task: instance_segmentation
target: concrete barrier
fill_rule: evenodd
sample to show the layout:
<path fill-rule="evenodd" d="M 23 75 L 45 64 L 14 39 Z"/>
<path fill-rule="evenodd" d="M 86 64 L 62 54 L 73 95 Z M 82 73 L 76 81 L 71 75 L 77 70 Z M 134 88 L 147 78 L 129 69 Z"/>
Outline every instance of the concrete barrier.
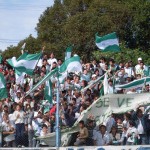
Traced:
<path fill-rule="evenodd" d="M 134 145 L 136 146 L 104 146 L 100 147 L 92 146 L 87 147 L 89 146 L 77 147 L 62 147 L 58 148 L 52 147 L 47 147 L 43 148 L 45 147 L 37 148 L 39 147 L 31 148 L 26 148 L 28 147 L 24 148 L 12 148 L 14 147 L 10 148 L 0 148 L 0 150 L 150 150 L 150 145 L 140 146 L 142 145 L 136 145 L 138 146 Z"/>

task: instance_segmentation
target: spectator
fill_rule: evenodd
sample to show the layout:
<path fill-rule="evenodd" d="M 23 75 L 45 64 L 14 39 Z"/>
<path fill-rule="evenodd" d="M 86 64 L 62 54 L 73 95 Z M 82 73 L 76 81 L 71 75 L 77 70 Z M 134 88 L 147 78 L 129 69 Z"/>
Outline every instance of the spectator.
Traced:
<path fill-rule="evenodd" d="M 13 114 L 15 122 L 16 130 L 15 140 L 16 144 L 17 147 L 24 146 L 25 141 L 23 140 L 25 140 L 24 137 L 25 128 L 24 119 L 24 115 L 25 113 L 21 110 L 21 106 L 18 104 L 17 103 L 16 108 Z"/>
<path fill-rule="evenodd" d="M 138 107 L 137 110 L 132 113 L 132 119 L 133 119 L 135 123 L 135 127 L 137 128 L 139 135 L 139 137 L 138 144 L 143 145 L 146 143 L 146 134 L 145 136 L 147 129 L 148 131 L 146 124 L 146 119 L 144 119 L 148 117 L 147 111 L 149 110 L 149 109 L 143 114 L 142 110 Z"/>
<path fill-rule="evenodd" d="M 93 141 L 92 137 L 93 139 L 93 135 L 94 127 L 95 127 L 94 120 L 88 119 L 87 122 L 88 136 L 86 143 L 88 143 L 85 145 L 89 146 L 93 146 L 94 145 Z"/>
<path fill-rule="evenodd" d="M 99 127 L 99 131 L 93 133 L 94 146 L 105 146 L 109 144 L 110 140 L 109 141 L 109 136 L 106 131 L 106 126 L 104 125 L 100 125 Z"/>
<path fill-rule="evenodd" d="M 134 77 L 134 72 L 132 67 L 129 66 L 131 65 L 127 62 L 125 65 L 125 73 L 130 77 Z"/>
<path fill-rule="evenodd" d="M 119 133 L 117 133 L 117 127 L 113 126 L 111 129 L 111 131 L 109 135 L 110 144 L 113 145 L 119 145 L 120 144 L 120 140 L 121 138 Z"/>
<path fill-rule="evenodd" d="M 123 127 L 129 128 L 129 120 L 131 120 L 131 115 L 129 113 L 125 113 L 124 116 Z"/>
<path fill-rule="evenodd" d="M 86 141 L 88 137 L 88 130 L 85 126 L 84 121 L 81 120 L 79 123 L 79 129 L 80 127 L 79 133 L 77 137 L 76 142 L 73 144 L 76 146 L 80 146 L 86 144 Z"/>
<path fill-rule="evenodd" d="M 10 147 L 14 146 L 13 142 L 15 139 L 15 134 L 14 136 L 15 130 L 14 124 L 9 120 L 8 114 L 4 114 L 3 116 L 2 129 L 3 139 L 6 144 L 4 144 L 4 147 Z"/>
<path fill-rule="evenodd" d="M 51 52 L 50 57 L 48 60 L 48 64 L 50 65 L 50 69 L 52 69 L 52 65 L 54 62 L 57 63 L 57 59 L 55 57 L 54 59 L 54 54 L 52 53 Z"/>
<path fill-rule="evenodd" d="M 44 137 L 49 133 L 48 128 L 46 124 L 45 123 L 42 127 L 42 129 L 40 133 L 40 136 Z M 41 141 L 40 143 L 40 147 L 48 147 L 48 146 L 45 142 Z"/>
<path fill-rule="evenodd" d="M 43 79 L 47 73 L 57 67 L 59 68 L 62 64 L 62 60 L 58 59 L 58 63 L 52 52 L 49 59 L 46 54 L 44 54 L 34 72 L 33 76 L 25 75 L 22 83 L 16 82 L 14 71 L 5 61 L 0 64 L 0 70 L 4 75 L 5 79 L 7 79 L 6 86 L 7 86 L 8 98 L 4 99 L 0 102 L 0 122 L 3 122 L 5 130 L 8 127 L 4 117 L 5 115 L 9 116 L 8 119 L 10 123 L 16 132 L 15 138 L 16 142 L 16 146 L 24 146 L 35 147 L 35 142 L 34 137 L 41 135 L 46 136 L 50 132 L 55 132 L 56 124 L 55 120 L 56 110 L 56 88 L 57 88 L 55 75 L 51 78 L 52 86 L 52 93 L 51 100 L 43 101 L 45 99 L 44 94 L 45 84 L 40 85 L 34 92 L 30 93 L 30 97 L 25 94 L 30 91 L 34 85 Z M 129 60 L 127 63 L 121 61 L 118 66 L 114 59 L 109 58 L 109 61 L 102 57 L 99 64 L 93 59 L 91 63 L 83 64 L 82 62 L 83 72 L 69 72 L 63 83 L 61 81 L 60 92 L 60 107 L 59 111 L 60 123 L 60 128 L 62 129 L 73 126 L 76 120 L 81 117 L 82 112 L 89 109 L 93 102 L 103 95 L 103 80 L 98 80 L 104 73 L 108 72 L 109 92 L 111 94 L 134 94 L 144 92 L 149 92 L 149 86 L 148 81 L 143 88 L 141 86 L 124 90 L 122 89 L 116 89 L 114 84 L 127 84 L 135 80 L 139 80 L 148 75 L 147 72 L 148 71 L 147 67 L 143 62 L 141 58 L 138 59 L 138 65 L 136 65 L 134 70 L 133 62 Z M 140 113 L 140 110 L 137 110 L 130 115 L 130 111 L 124 114 L 113 114 L 103 122 L 106 126 L 101 126 L 99 131 L 96 132 L 95 123 L 93 120 L 89 121 L 86 125 L 88 130 L 88 138 L 78 138 L 76 142 L 79 145 L 110 145 L 108 144 L 117 145 L 126 145 L 126 139 L 128 144 L 132 145 L 137 144 L 133 140 L 131 135 L 127 136 L 127 131 L 136 130 L 139 132 L 138 139 L 138 144 L 150 144 L 150 131 L 149 114 L 147 114 L 147 108 L 143 108 L 144 114 Z M 5 137 L 4 138 L 6 146 L 14 146 L 13 142 L 6 142 Z M 130 119 L 135 122 L 135 127 L 129 124 Z M 40 146 L 47 146 L 46 142 L 45 144 Z M 80 129 L 82 130 L 85 126 L 85 125 Z M 49 102 L 52 100 L 52 103 Z"/>
<path fill-rule="evenodd" d="M 139 74 L 143 77 L 148 75 L 148 71 L 146 67 L 145 67 L 143 62 L 141 61 L 139 65 L 140 65 L 136 70 L 136 74 Z"/>
<path fill-rule="evenodd" d="M 103 57 L 101 57 L 100 62 L 100 66 L 104 71 L 105 69 L 106 59 Z"/>
<path fill-rule="evenodd" d="M 138 134 L 139 136 L 138 131 L 135 127 L 134 122 L 130 120 L 129 123 L 129 127 L 127 131 L 127 145 L 136 145 L 138 144 L 137 140 L 138 142 Z"/>

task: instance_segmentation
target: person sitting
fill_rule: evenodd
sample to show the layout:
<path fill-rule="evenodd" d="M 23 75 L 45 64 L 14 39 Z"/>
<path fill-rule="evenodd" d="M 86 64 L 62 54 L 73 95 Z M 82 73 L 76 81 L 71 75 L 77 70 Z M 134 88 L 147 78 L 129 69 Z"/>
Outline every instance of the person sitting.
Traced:
<path fill-rule="evenodd" d="M 49 133 L 48 129 L 48 126 L 45 124 L 43 124 L 42 129 L 40 133 L 41 138 L 42 137 L 44 137 Z M 41 140 L 40 143 L 40 147 L 48 147 L 48 146 L 45 142 Z"/>
<path fill-rule="evenodd" d="M 106 126 L 104 125 L 100 125 L 99 127 L 99 131 L 93 133 L 94 146 L 105 146 L 109 144 L 109 136 L 106 131 Z"/>
<path fill-rule="evenodd" d="M 95 121 L 90 119 L 87 119 L 87 127 L 89 136 L 88 136 L 86 144 L 87 143 L 86 145 L 89 146 L 93 146 L 94 142 L 93 144 L 93 138 L 92 140 L 93 134 L 93 133 L 95 126 Z"/>
<path fill-rule="evenodd" d="M 86 128 L 83 120 L 82 119 L 79 123 L 79 129 L 80 127 L 79 134 L 77 136 L 76 143 L 75 141 L 74 146 L 80 146 L 85 144 L 86 143 L 86 139 L 87 139 L 89 134 L 88 133 L 88 129 Z"/>
<path fill-rule="evenodd" d="M 117 127 L 115 126 L 114 125 L 111 129 L 111 131 L 109 135 L 110 143 L 112 145 L 118 145 L 121 143 L 119 142 L 121 138 L 119 133 L 117 133 Z"/>

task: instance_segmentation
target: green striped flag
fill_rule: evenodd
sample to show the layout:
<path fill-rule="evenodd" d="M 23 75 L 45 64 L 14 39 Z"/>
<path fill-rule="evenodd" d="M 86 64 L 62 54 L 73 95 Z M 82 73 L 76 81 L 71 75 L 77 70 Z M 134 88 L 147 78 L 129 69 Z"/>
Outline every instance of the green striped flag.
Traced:
<path fill-rule="evenodd" d="M 65 60 L 69 59 L 71 56 L 72 51 L 73 47 L 72 46 L 68 46 L 70 47 L 67 47 L 65 55 Z"/>
<path fill-rule="evenodd" d="M 135 80 L 129 83 L 121 85 L 116 85 L 115 88 L 120 89 L 130 89 L 135 88 L 142 87 L 146 84 L 150 84 L 150 77 L 145 77 L 147 78 L 138 79 L 140 80 Z"/>
<path fill-rule="evenodd" d="M 1 72 L 0 75 L 0 100 L 1 100 L 8 97 L 7 94 L 6 83 L 4 77 L 4 76 Z"/>
<path fill-rule="evenodd" d="M 67 73 L 72 72 L 76 72 L 74 71 L 82 72 L 82 66 L 80 62 L 80 57 L 78 55 L 74 55 L 74 56 L 69 59 L 68 59 L 60 66 L 59 71 L 60 73 L 69 72 Z"/>
<path fill-rule="evenodd" d="M 68 59 L 60 66 L 59 71 L 59 80 L 61 84 L 65 78 L 66 78 L 68 73 L 73 72 L 82 72 L 82 66 L 80 61 L 80 57 L 78 55 L 74 55 L 74 56 Z"/>
<path fill-rule="evenodd" d="M 101 50 L 103 51 L 101 52 L 110 52 L 108 51 L 112 52 L 116 52 L 120 51 L 119 45 L 119 41 L 115 32 L 114 33 L 108 34 L 104 36 L 101 37 L 96 34 L 96 40 L 95 40 L 97 47 Z"/>
<path fill-rule="evenodd" d="M 44 94 L 45 100 L 46 100 L 50 101 L 48 102 L 52 104 L 52 84 L 51 79 L 47 80 L 45 83 L 45 87 Z"/>
<path fill-rule="evenodd" d="M 25 54 L 21 55 L 16 61 L 16 57 L 11 58 L 13 59 L 8 59 L 7 62 L 16 70 L 21 73 L 23 73 L 23 72 L 29 75 L 32 75 L 35 68 L 38 62 L 38 61 L 40 58 L 42 54 L 43 53 L 33 54 L 23 53 Z"/>
<path fill-rule="evenodd" d="M 82 72 L 82 66 L 80 62 L 80 57 L 77 55 L 75 55 L 75 56 L 68 59 L 63 63 L 59 69 L 57 68 L 48 73 L 44 78 L 40 81 L 30 90 L 26 93 L 26 97 L 28 95 L 36 89 L 42 84 L 44 83 L 51 78 L 58 72 L 60 73 L 58 73 L 59 77 L 59 81 L 60 83 L 67 77 L 67 73 L 72 72 L 77 72 L 75 71 Z"/>

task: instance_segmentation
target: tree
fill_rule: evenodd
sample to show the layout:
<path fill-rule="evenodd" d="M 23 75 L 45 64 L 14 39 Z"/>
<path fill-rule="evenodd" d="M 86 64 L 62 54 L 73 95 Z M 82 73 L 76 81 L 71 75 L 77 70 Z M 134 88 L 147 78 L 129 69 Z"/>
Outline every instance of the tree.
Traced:
<path fill-rule="evenodd" d="M 149 34 L 143 32 L 143 28 L 147 30 L 148 25 L 146 20 L 148 19 L 149 13 L 148 14 L 149 3 L 143 0 L 142 1 L 138 0 L 133 1 L 129 0 L 125 1 L 121 0 L 120 1 L 116 0 L 75 0 L 77 1 L 71 0 L 64 0 L 62 4 L 60 1 L 55 2 L 54 6 L 46 10 L 44 14 L 40 18 L 37 30 L 38 31 L 39 39 L 46 42 L 50 51 L 54 50 L 61 53 L 57 54 L 60 58 L 62 52 L 64 52 L 66 47 L 70 44 L 74 44 L 74 52 L 77 53 L 85 59 L 89 60 L 92 55 L 92 51 L 96 49 L 94 40 L 94 36 L 97 31 L 100 35 L 104 35 L 111 32 L 115 31 L 118 33 L 121 43 L 126 41 L 126 46 L 132 48 L 147 49 L 149 43 L 147 40 Z M 142 16 L 146 13 L 147 13 L 143 18 Z M 138 10 L 140 13 L 139 15 Z"/>
<path fill-rule="evenodd" d="M 38 35 L 36 39 L 31 36 L 24 40 L 20 42 L 16 48 L 19 49 L 24 41 L 28 41 L 27 48 L 31 53 L 38 51 L 44 44 L 46 47 L 45 53 L 54 52 L 57 58 L 61 58 L 64 59 L 65 48 L 69 45 L 74 44 L 73 53 L 77 53 L 86 62 L 93 58 L 93 53 L 98 49 L 95 44 L 95 34 L 98 32 L 101 36 L 115 31 L 118 35 L 120 43 L 122 49 L 132 54 L 131 48 L 132 49 L 138 52 L 143 52 L 149 55 L 150 43 L 150 32 L 149 28 L 150 24 L 150 12 L 149 10 L 150 6 L 150 2 L 147 0 L 125 0 L 88 0 L 55 0 L 53 7 L 48 7 L 45 11 L 40 17 L 39 22 L 36 28 Z M 142 55 L 145 57 L 147 55 Z M 11 54 L 15 54 L 14 52 Z"/>

